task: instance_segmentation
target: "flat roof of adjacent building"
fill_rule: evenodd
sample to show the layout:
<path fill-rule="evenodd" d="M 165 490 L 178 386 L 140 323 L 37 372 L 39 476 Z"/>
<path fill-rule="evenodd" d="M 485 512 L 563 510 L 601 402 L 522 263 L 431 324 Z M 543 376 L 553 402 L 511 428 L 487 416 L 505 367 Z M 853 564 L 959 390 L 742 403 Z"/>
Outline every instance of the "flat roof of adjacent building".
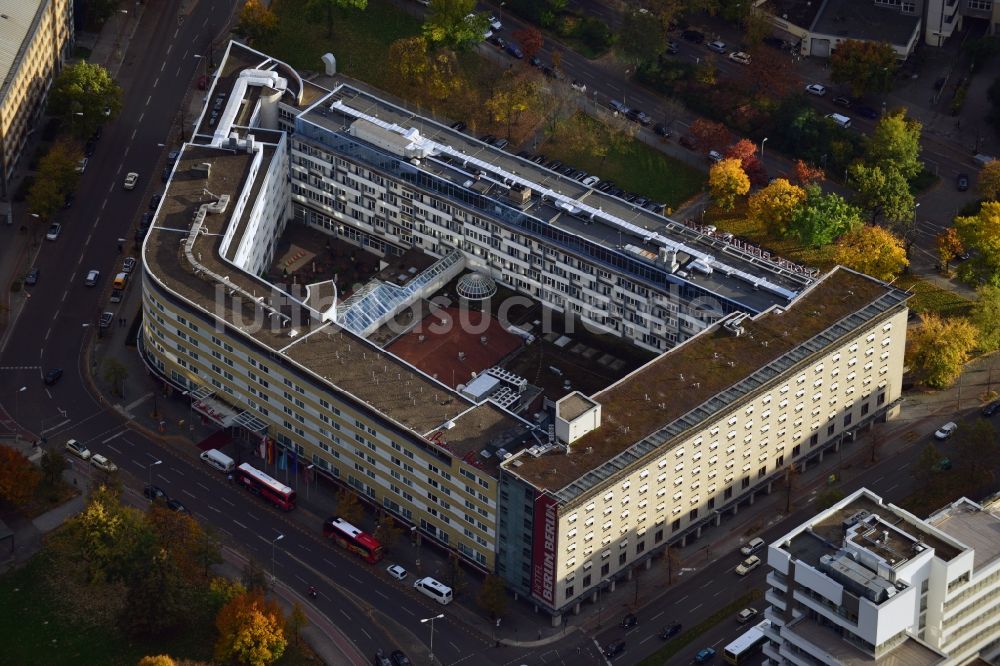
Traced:
<path fill-rule="evenodd" d="M 907 637 L 889 652 L 873 660 L 871 655 L 845 640 L 835 631 L 829 627 L 820 624 L 807 616 L 801 616 L 790 622 L 784 630 L 801 637 L 805 640 L 821 649 L 838 663 L 847 666 L 931 666 L 945 662 L 947 658 L 927 645 L 912 637 Z"/>
<path fill-rule="evenodd" d="M 822 2 L 813 2 L 821 8 L 811 28 L 812 32 L 850 39 L 885 42 L 902 46 L 908 45 L 922 19 L 919 15 L 903 14 L 898 9 L 878 6 L 871 0 L 826 0 Z"/>
<path fill-rule="evenodd" d="M 765 11 L 796 26 L 807 29 L 811 28 L 823 4 L 822 0 L 769 0 L 765 6 L 763 0 L 759 0 L 755 2 L 758 7 L 762 5 Z"/>
<path fill-rule="evenodd" d="M 962 498 L 943 510 L 930 517 L 927 522 L 962 543 L 974 549 L 974 567 L 976 571 L 995 561 L 1000 555 L 1000 513 L 996 513 L 1000 506 L 982 506 L 966 498 Z"/>
<path fill-rule="evenodd" d="M 665 353 L 608 388 L 591 397 L 602 405 L 602 426 L 572 444 L 572 455 L 555 452 L 537 457 L 522 454 L 518 459 L 522 464 L 511 471 L 539 488 L 547 489 L 565 502 L 626 467 L 631 463 L 728 408 L 820 350 L 905 302 L 907 294 L 876 280 L 844 268 L 835 269 L 786 308 L 777 308 L 741 322 L 744 333 L 738 337 L 718 324 Z"/>
<path fill-rule="evenodd" d="M 718 235 L 709 234 L 584 186 L 575 180 L 504 151 L 348 85 L 344 84 L 300 116 L 301 120 L 334 133 L 347 134 L 351 126 L 363 116 L 401 128 L 416 130 L 423 140 L 448 147 L 451 152 L 439 151 L 420 160 L 419 169 L 463 188 L 470 187 L 490 199 L 490 206 L 506 207 L 513 213 L 530 216 L 546 224 L 635 259 L 640 255 L 625 246 L 655 254 L 659 246 L 647 239 L 657 233 L 694 251 L 679 252 L 677 258 L 681 269 L 689 273 L 688 277 L 671 276 L 671 282 L 680 285 L 686 282 L 731 301 L 753 312 L 760 312 L 775 304 L 786 304 L 789 300 L 736 276 L 739 272 L 766 281 L 792 294 L 799 293 L 815 280 L 808 269 L 795 268 L 788 262 L 780 263 L 744 251 Z M 631 231 L 573 213 L 548 198 L 534 195 L 524 207 L 513 204 L 507 198 L 508 187 L 491 175 L 508 174 L 532 182 L 532 192 L 555 192 L 580 204 L 613 216 L 631 225 Z M 685 268 L 697 258 L 697 253 L 711 256 L 720 264 L 709 276 Z M 389 132 L 386 137 L 400 143 L 401 135 Z M 486 178 L 476 178 L 485 169 L 490 170 Z M 348 112 L 336 106 L 338 102 L 353 112 Z M 468 201 L 457 201 L 458 205 L 472 206 Z M 638 276 L 628 273 L 629 278 L 642 279 Z"/>

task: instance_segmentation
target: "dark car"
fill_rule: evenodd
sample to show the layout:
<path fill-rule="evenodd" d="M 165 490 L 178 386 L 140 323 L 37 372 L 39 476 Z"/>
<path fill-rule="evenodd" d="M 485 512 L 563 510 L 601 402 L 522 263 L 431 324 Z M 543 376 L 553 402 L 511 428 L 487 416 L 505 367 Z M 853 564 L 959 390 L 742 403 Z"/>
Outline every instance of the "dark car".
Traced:
<path fill-rule="evenodd" d="M 494 135 L 488 134 L 480 137 L 480 141 L 492 146 L 497 139 Z"/>
<path fill-rule="evenodd" d="M 539 154 L 531 158 L 531 162 L 540 165 L 545 163 L 547 159 L 544 154 Z"/>
<path fill-rule="evenodd" d="M 523 159 L 529 160 L 532 158 L 532 154 L 529 151 L 525 150 L 521 150 L 516 153 L 516 156 Z"/>
<path fill-rule="evenodd" d="M 534 67 L 539 68 L 542 66 L 542 61 L 536 56 L 532 56 L 529 60 L 529 64 Z"/>
<path fill-rule="evenodd" d="M 91 137 L 91 141 L 97 142 L 102 138 L 103 132 L 103 128 L 99 125 Z"/>
<path fill-rule="evenodd" d="M 155 215 L 152 211 L 149 211 L 144 213 L 141 219 L 141 227 L 146 230 L 152 223 Z"/>
<path fill-rule="evenodd" d="M 524 53 L 516 43 L 511 42 L 506 45 L 505 50 L 508 54 L 518 59 L 524 59 Z"/>
<path fill-rule="evenodd" d="M 40 269 L 34 268 L 29 271 L 24 280 L 24 285 L 33 285 L 37 284 L 40 274 Z"/>
<path fill-rule="evenodd" d="M 163 193 L 156 193 L 152 198 L 149 205 L 149 210 L 155 210 L 160 203 L 163 197 Z"/>
<path fill-rule="evenodd" d="M 651 122 L 651 118 L 644 112 L 638 109 L 629 109 L 626 114 L 626 117 L 630 120 L 641 124 L 647 127 Z"/>
<path fill-rule="evenodd" d="M 409 659 L 403 652 L 399 650 L 395 650 L 390 654 L 390 658 L 392 662 L 393 666 L 412 666 L 412 663 Z"/>
<path fill-rule="evenodd" d="M 60 368 L 55 368 L 50 370 L 45 374 L 44 379 L 44 383 L 47 385 L 54 385 L 60 379 L 63 374 L 63 370 Z"/>
<path fill-rule="evenodd" d="M 671 131 L 662 123 L 658 123 L 653 126 L 654 133 L 662 137 L 666 138 L 671 136 Z"/>
<path fill-rule="evenodd" d="M 153 485 L 145 485 L 143 493 L 144 497 L 152 501 L 162 499 L 165 501 L 170 501 L 168 496 L 160 487 Z"/>
<path fill-rule="evenodd" d="M 959 173 L 956 180 L 956 186 L 959 191 L 964 192 L 968 190 L 969 186 L 969 178 L 968 174 L 963 173 Z"/>
<path fill-rule="evenodd" d="M 679 622 L 673 622 L 664 628 L 659 634 L 659 638 L 662 640 L 668 640 L 680 633 L 682 626 Z"/>
<path fill-rule="evenodd" d="M 694 138 L 686 135 L 680 137 L 679 141 L 678 141 L 681 146 L 690 150 L 694 150 L 697 148 L 697 144 Z"/>
<path fill-rule="evenodd" d="M 705 38 L 703 33 L 696 30 L 691 29 L 687 29 L 682 32 L 682 37 L 687 41 L 697 44 L 703 43 Z"/>
<path fill-rule="evenodd" d="M 990 417 L 994 415 L 1000 408 L 1000 400 L 989 403 L 982 411 L 982 416 L 986 417 Z"/>
<path fill-rule="evenodd" d="M 499 138 L 494 141 L 492 145 L 499 149 L 504 149 L 509 143 L 508 139 Z"/>
<path fill-rule="evenodd" d="M 178 513 L 186 514 L 190 514 L 190 511 L 179 501 L 175 499 L 170 499 L 167 503 L 167 507 L 171 510 Z"/>
<path fill-rule="evenodd" d="M 71 208 L 75 200 L 75 193 L 71 192 L 65 194 L 64 199 L 64 208 Z"/>
<path fill-rule="evenodd" d="M 855 106 L 855 112 L 863 117 L 870 119 L 876 119 L 879 117 L 879 113 L 871 107 L 867 106 Z"/>
<path fill-rule="evenodd" d="M 841 106 L 846 108 L 850 108 L 853 104 L 849 98 L 842 96 L 838 97 L 834 97 L 832 101 L 835 105 Z"/>
<path fill-rule="evenodd" d="M 552 170 L 557 170 L 564 164 L 559 160 L 552 160 L 544 166 Z"/>
<path fill-rule="evenodd" d="M 373 661 L 373 666 L 392 666 L 391 660 L 387 657 L 382 649 L 378 649 L 375 654 Z"/>
<path fill-rule="evenodd" d="M 165 167 L 161 173 L 161 181 L 165 183 L 170 179 L 171 169 L 170 167 Z"/>
<path fill-rule="evenodd" d="M 177 160 L 179 156 L 179 150 L 174 150 L 168 153 L 167 160 L 168 165 L 172 166 Z"/>
<path fill-rule="evenodd" d="M 494 35 L 487 40 L 496 46 L 501 49 L 506 49 L 506 41 L 499 37 Z"/>
<path fill-rule="evenodd" d="M 620 624 L 621 628 L 627 631 L 634 628 L 638 625 L 638 619 L 636 615 L 632 613 L 627 613 L 623 618 Z"/>
<path fill-rule="evenodd" d="M 467 124 L 462 121 L 457 121 L 450 126 L 451 129 L 458 131 L 463 131 L 467 128 Z"/>
<path fill-rule="evenodd" d="M 96 149 L 96 141 L 92 138 L 86 142 L 84 149 L 84 156 L 89 158 L 93 155 Z"/>
<path fill-rule="evenodd" d="M 679 53 L 679 49 L 677 44 L 670 40 L 667 44 L 666 51 L 668 54 L 675 55 Z"/>
<path fill-rule="evenodd" d="M 612 659 L 622 654 L 625 650 L 626 645 L 624 640 L 617 640 L 610 643 L 604 648 L 603 653 L 604 657 L 608 659 Z"/>

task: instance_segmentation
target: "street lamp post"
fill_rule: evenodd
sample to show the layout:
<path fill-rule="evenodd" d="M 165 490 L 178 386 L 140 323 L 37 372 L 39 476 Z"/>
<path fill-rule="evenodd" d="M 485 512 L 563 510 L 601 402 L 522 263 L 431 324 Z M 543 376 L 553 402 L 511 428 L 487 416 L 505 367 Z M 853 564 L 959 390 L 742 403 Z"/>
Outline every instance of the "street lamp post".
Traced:
<path fill-rule="evenodd" d="M 279 534 L 272 542 L 272 584 L 276 579 L 276 568 L 275 564 L 276 558 L 276 543 L 285 537 L 283 534 Z"/>
<path fill-rule="evenodd" d="M 760 151 L 760 155 L 761 161 L 763 161 L 764 151 L 764 145 L 767 141 L 769 137 L 764 137 L 761 142 Z"/>
<path fill-rule="evenodd" d="M 148 478 L 148 485 L 152 485 L 151 480 L 151 473 L 152 467 L 162 464 L 162 460 L 158 459 L 151 463 L 147 466 Z M 150 500 L 151 502 L 156 498 L 151 496 Z"/>
<path fill-rule="evenodd" d="M 19 397 L 21 393 L 27 390 L 27 386 L 21 386 L 15 394 L 15 420 L 19 423 Z M 18 424 L 18 428 L 17 432 L 20 433 L 20 427 Z"/>
<path fill-rule="evenodd" d="M 311 482 L 310 484 L 309 476 L 311 472 L 315 466 L 314 464 L 309 464 L 306 469 L 306 476 L 307 496 L 307 500 L 309 499 Z"/>
<path fill-rule="evenodd" d="M 429 618 L 421 619 L 420 622 L 425 623 L 430 622 L 430 661 L 433 665 L 434 659 L 433 649 L 434 627 L 434 621 L 442 618 L 445 616 L 442 614 L 437 614 L 439 615 Z"/>

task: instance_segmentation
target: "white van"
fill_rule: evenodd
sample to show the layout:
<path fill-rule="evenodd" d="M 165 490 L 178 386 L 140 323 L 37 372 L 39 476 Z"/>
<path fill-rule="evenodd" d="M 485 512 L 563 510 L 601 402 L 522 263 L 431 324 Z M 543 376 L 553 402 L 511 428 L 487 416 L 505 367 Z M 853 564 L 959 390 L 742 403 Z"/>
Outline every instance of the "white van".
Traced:
<path fill-rule="evenodd" d="M 826 116 L 826 118 L 830 119 L 839 126 L 843 128 L 849 128 L 851 125 L 851 119 L 848 117 L 838 113 L 831 113 Z"/>
<path fill-rule="evenodd" d="M 452 589 L 433 578 L 429 577 L 417 579 L 414 583 L 414 588 L 443 605 L 450 603 L 453 597 Z"/>
<path fill-rule="evenodd" d="M 199 457 L 205 462 L 223 473 L 231 473 L 235 468 L 235 463 L 233 459 L 219 451 L 215 449 L 210 449 L 203 452 Z"/>

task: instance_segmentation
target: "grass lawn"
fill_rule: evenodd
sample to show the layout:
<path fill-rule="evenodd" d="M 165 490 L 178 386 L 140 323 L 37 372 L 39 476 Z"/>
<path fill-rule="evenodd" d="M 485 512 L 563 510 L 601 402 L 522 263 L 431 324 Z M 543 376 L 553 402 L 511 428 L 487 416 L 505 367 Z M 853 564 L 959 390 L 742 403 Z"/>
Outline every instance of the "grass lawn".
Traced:
<path fill-rule="evenodd" d="M 638 140 L 632 140 L 623 148 L 612 149 L 605 158 L 597 157 L 585 151 L 577 151 L 551 140 L 547 140 L 537 150 L 551 159 L 558 159 L 566 164 L 598 176 L 604 180 L 612 180 L 621 188 L 665 204 L 669 208 L 673 209 L 700 192 L 706 180 L 706 175 L 663 153 L 650 147 Z M 597 122 L 595 120 L 595 131 L 599 131 Z"/>
<path fill-rule="evenodd" d="M 732 233 L 736 236 L 762 247 L 783 258 L 807 267 L 817 268 L 824 272 L 836 265 L 833 258 L 834 246 L 814 247 L 802 245 L 796 238 L 774 239 L 763 226 L 747 218 L 745 202 L 738 202 L 733 211 L 722 211 L 716 207 L 710 207 L 704 218 L 705 223 L 716 225 L 718 229 Z"/>
<path fill-rule="evenodd" d="M 960 295 L 912 275 L 903 275 L 895 282 L 896 286 L 914 293 L 909 302 L 909 308 L 918 313 L 933 312 L 945 317 L 963 317 L 969 315 L 973 302 Z"/>
<path fill-rule="evenodd" d="M 321 56 L 330 51 L 337 59 L 338 71 L 386 89 L 389 75 L 388 58 L 389 45 L 398 39 L 420 34 L 421 21 L 386 0 L 370 0 L 365 11 L 340 10 L 334 11 L 333 36 L 328 38 L 325 18 L 312 15 L 306 10 L 307 0 L 275 0 L 272 7 L 279 18 L 279 27 L 275 36 L 257 42 L 254 47 L 279 59 L 300 70 L 323 71 Z"/>
<path fill-rule="evenodd" d="M 12 666 L 43 664 L 50 666 L 67 665 L 133 666 L 145 655 L 168 654 L 175 657 L 210 662 L 216 636 L 214 621 L 197 622 L 194 627 L 178 635 L 139 642 L 129 638 L 113 627 L 94 627 L 74 622 L 63 613 L 50 588 L 44 584 L 45 558 L 36 556 L 25 567 L 0 576 L 0 643 L 3 647 L 2 663 Z M 276 663 L 280 666 L 297 666 L 317 662 L 303 651 L 289 645 L 285 656 Z"/>

